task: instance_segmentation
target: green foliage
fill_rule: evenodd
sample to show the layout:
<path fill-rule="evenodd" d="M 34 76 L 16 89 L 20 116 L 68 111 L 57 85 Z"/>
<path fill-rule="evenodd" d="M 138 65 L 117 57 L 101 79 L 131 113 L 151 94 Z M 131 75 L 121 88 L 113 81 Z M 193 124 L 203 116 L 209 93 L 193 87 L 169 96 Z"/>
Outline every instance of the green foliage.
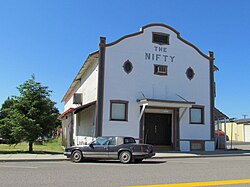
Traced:
<path fill-rule="evenodd" d="M 9 98 L 2 104 L 2 108 L 0 110 L 0 120 L 6 118 L 11 111 L 11 107 L 14 105 L 15 99 L 13 98 Z"/>
<path fill-rule="evenodd" d="M 2 107 L 1 112 L 0 125 L 0 133 L 2 137 L 6 139 L 9 144 L 16 144 L 24 141 L 28 141 L 32 152 L 32 143 L 39 137 L 48 136 L 50 132 L 60 124 L 60 123 L 57 119 L 59 112 L 55 106 L 55 102 L 50 100 L 50 94 L 52 91 L 48 90 L 48 86 L 42 86 L 41 83 L 35 81 L 34 74 L 31 79 L 28 80 L 17 88 L 20 92 L 20 96 L 13 97 L 12 100 L 7 100 Z"/>
<path fill-rule="evenodd" d="M 34 144 L 33 151 L 32 153 L 41 154 L 46 154 L 44 153 L 51 154 L 62 154 L 64 150 L 63 149 L 61 146 L 61 141 L 59 137 L 58 139 L 54 139 L 47 141 L 41 143 L 43 144 Z M 16 145 L 14 145 L 0 144 L 0 154 L 9 154 L 26 153 L 30 153 L 27 148 L 27 143 L 20 143 Z"/>

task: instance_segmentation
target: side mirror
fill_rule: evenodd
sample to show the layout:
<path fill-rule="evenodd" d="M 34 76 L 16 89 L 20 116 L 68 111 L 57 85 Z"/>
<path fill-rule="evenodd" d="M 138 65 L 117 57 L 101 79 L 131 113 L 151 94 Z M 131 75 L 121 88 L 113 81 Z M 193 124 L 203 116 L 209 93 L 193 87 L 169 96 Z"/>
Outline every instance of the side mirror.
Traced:
<path fill-rule="evenodd" d="M 89 144 L 89 147 L 94 148 L 93 144 L 94 146 L 93 142 Z"/>

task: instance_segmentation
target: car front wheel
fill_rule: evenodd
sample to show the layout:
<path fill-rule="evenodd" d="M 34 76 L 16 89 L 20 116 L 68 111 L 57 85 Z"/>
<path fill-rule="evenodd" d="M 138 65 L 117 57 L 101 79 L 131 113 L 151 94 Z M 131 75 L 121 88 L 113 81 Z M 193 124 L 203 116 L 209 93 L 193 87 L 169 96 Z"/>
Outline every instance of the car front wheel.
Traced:
<path fill-rule="evenodd" d="M 124 151 L 120 153 L 119 158 L 120 161 L 125 164 L 129 163 L 131 160 L 132 159 L 131 154 L 129 151 Z"/>
<path fill-rule="evenodd" d="M 82 161 L 83 157 L 81 151 L 77 150 L 75 150 L 72 155 L 72 161 L 76 163 L 78 163 Z"/>

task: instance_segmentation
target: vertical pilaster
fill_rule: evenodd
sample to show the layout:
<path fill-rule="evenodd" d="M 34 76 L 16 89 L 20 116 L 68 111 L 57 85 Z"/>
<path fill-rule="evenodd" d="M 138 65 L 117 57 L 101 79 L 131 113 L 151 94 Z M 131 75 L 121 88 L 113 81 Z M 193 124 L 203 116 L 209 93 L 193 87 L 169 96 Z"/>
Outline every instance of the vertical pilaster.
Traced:
<path fill-rule="evenodd" d="M 100 37 L 99 50 L 99 55 L 98 80 L 97 97 L 97 110 L 96 127 L 96 136 L 102 136 L 103 118 L 103 107 L 104 89 L 104 78 L 105 60 L 105 54 L 106 38 L 104 37 Z"/>
<path fill-rule="evenodd" d="M 211 129 L 210 127 L 211 131 L 211 140 L 214 140 L 215 126 L 214 109 L 215 101 L 214 103 L 215 97 L 214 80 L 214 53 L 210 51 L 209 50 L 210 64 L 210 119 Z"/>
<path fill-rule="evenodd" d="M 177 108 L 174 110 L 174 117 L 175 123 L 174 121 L 175 129 L 174 127 L 175 131 L 175 142 L 174 149 L 175 151 L 179 151 L 180 149 L 180 123 L 179 110 L 181 109 Z"/>

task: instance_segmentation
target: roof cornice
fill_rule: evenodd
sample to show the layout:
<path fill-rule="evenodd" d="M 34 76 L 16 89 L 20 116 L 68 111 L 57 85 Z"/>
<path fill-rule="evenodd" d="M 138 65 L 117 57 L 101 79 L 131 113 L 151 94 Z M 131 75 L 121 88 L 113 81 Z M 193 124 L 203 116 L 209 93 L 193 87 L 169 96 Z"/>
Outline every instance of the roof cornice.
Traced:
<path fill-rule="evenodd" d="M 141 31 L 134 33 L 126 35 L 115 41 L 105 45 L 107 46 L 105 47 L 109 47 L 114 45 L 118 43 L 127 38 L 128 38 L 139 35 L 145 32 L 144 31 L 144 30 L 150 27 L 153 27 L 158 26 L 166 28 L 174 32 L 175 33 L 176 33 L 178 39 L 182 41 L 184 43 L 190 46 L 196 50 L 200 55 L 209 60 L 214 60 L 214 58 L 212 58 L 202 52 L 197 47 L 191 43 L 187 41 L 181 37 L 179 32 L 173 28 L 167 25 L 160 23 L 152 23 L 154 24 L 149 24 L 142 27 L 141 30 Z"/>

